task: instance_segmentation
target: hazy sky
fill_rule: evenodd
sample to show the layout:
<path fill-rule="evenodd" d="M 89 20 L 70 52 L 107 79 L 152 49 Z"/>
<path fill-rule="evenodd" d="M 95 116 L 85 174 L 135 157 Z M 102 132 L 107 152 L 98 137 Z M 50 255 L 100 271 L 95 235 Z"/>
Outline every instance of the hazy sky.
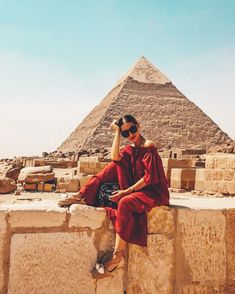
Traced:
<path fill-rule="evenodd" d="M 235 96 L 234 92 L 235 72 L 235 0 L 230 0 L 180 0 L 137 0 L 133 1 L 129 0 L 36 0 L 0 0 L 0 158 L 24 155 L 40 155 L 44 151 L 53 151 L 61 144 L 95 105 L 99 103 L 113 86 L 141 56 L 145 56 L 169 78 L 189 99 L 195 103 L 217 123 L 230 137 L 235 138 Z"/>

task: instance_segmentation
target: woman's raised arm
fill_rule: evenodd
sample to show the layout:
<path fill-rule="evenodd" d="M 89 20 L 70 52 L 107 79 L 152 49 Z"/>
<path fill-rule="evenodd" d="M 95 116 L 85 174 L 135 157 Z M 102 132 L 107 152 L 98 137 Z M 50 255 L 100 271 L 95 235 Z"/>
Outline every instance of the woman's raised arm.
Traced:
<path fill-rule="evenodd" d="M 115 119 L 110 126 L 114 131 L 115 129 L 115 134 L 113 142 L 111 149 L 111 159 L 115 161 L 117 161 L 121 160 L 121 157 L 119 152 L 120 148 L 120 130 L 117 124 L 116 125 L 117 121 Z"/>

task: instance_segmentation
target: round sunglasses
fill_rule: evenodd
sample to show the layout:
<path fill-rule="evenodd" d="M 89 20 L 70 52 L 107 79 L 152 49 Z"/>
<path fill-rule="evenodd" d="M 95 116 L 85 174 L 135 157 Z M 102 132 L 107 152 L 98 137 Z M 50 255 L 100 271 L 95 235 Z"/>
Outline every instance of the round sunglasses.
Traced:
<path fill-rule="evenodd" d="M 137 132 L 137 127 L 138 126 L 135 125 L 131 126 L 128 130 L 122 131 L 121 130 L 121 135 L 126 138 L 128 137 L 130 133 L 133 134 Z"/>

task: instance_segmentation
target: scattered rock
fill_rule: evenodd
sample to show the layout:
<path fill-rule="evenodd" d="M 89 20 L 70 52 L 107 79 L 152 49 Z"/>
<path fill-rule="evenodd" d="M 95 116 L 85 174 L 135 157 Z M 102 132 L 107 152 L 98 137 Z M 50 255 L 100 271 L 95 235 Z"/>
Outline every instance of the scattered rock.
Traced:
<path fill-rule="evenodd" d="M 15 191 L 17 187 L 16 183 L 13 179 L 7 178 L 0 178 L 0 194 L 6 194 L 11 193 Z"/>

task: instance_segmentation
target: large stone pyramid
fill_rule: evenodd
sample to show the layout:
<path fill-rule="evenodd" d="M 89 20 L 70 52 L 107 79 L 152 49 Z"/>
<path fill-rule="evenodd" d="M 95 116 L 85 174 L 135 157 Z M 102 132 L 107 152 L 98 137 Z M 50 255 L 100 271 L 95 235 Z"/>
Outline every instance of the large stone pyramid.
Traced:
<path fill-rule="evenodd" d="M 141 57 L 131 70 L 123 77 L 107 95 L 85 118 L 58 149 L 64 152 L 93 148 L 110 147 L 112 143 L 113 136 L 109 126 L 113 120 L 125 114 L 132 114 L 138 119 L 142 127 L 142 132 L 146 137 L 155 141 L 160 147 L 191 148 L 201 148 L 201 149 L 232 142 L 232 140 L 198 107 L 186 97 L 174 86 L 170 80 L 148 61 L 145 57 Z"/>

